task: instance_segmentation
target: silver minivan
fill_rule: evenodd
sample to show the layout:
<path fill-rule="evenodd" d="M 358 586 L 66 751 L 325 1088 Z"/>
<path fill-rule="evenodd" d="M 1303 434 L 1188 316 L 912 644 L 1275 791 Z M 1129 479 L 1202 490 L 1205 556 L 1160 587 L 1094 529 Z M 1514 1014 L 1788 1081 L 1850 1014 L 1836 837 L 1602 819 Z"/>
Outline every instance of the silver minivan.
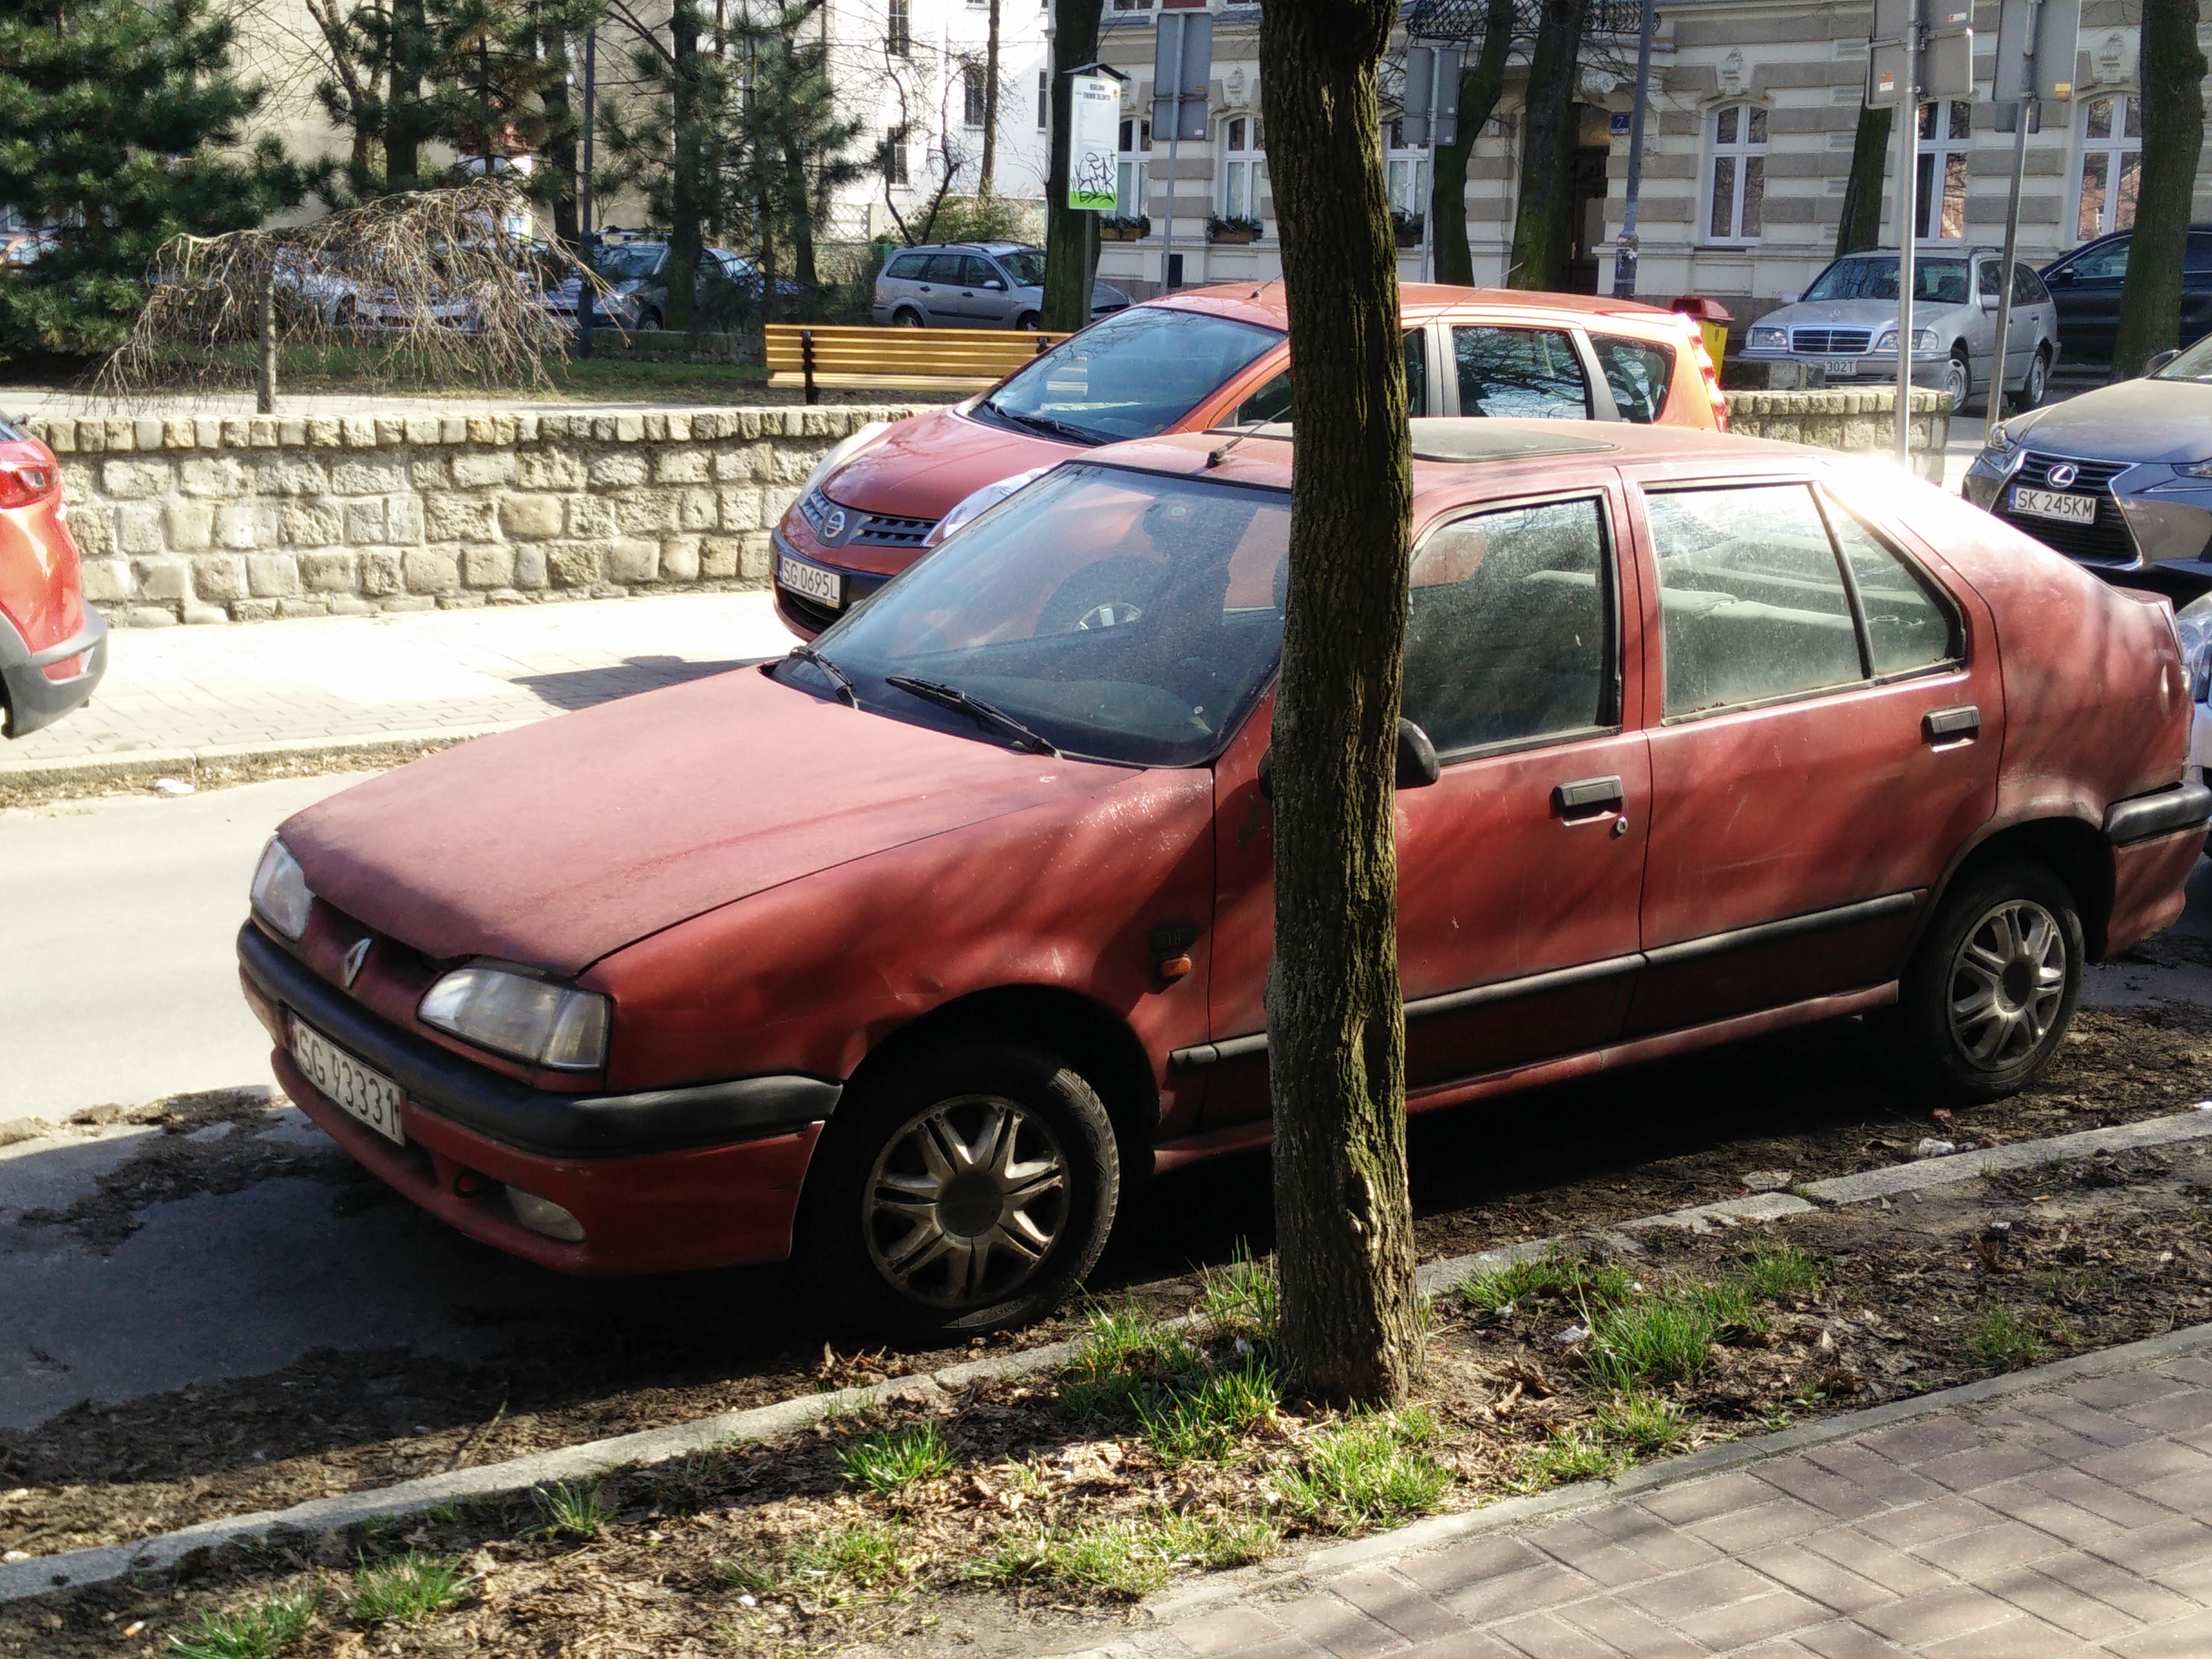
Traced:
<path fill-rule="evenodd" d="M 1801 295 L 1785 295 L 1784 306 L 1753 320 L 1739 357 L 1746 362 L 1790 362 L 1821 366 L 1826 386 L 1894 384 L 1897 345 L 1899 258 L 1895 252 L 1870 250 L 1837 258 Z M 1916 386 L 1947 389 L 1955 409 L 1991 384 L 2002 257 L 1994 249 L 1968 249 L 1955 252 L 1922 252 L 1916 258 L 1912 379 Z M 2016 262 L 2003 375 L 2004 389 L 2021 409 L 2041 404 L 2058 353 L 2057 309 L 2033 266 Z"/>
<path fill-rule="evenodd" d="M 872 317 L 878 325 L 1033 329 L 1041 320 L 1046 256 L 1043 249 L 1012 242 L 911 246 L 891 254 L 876 281 Z M 1093 319 L 1127 307 L 1129 296 L 1107 283 L 1093 283 Z"/>

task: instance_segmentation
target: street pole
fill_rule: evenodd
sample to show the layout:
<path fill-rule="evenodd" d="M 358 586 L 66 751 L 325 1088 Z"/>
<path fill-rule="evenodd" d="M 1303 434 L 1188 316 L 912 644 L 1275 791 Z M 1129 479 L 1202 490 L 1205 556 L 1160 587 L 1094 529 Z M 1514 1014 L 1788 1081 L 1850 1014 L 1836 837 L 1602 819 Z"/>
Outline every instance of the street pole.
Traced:
<path fill-rule="evenodd" d="M 595 261 L 592 257 L 597 245 L 592 217 L 592 180 L 594 161 L 596 29 L 586 31 L 583 100 L 584 119 L 582 175 L 579 181 L 579 231 L 586 270 L 579 275 L 577 356 L 587 359 L 592 356 L 592 320 L 593 296 L 588 276 L 595 271 Z"/>
<path fill-rule="evenodd" d="M 1416 189 L 1414 199 L 1425 202 L 1419 279 L 1425 283 L 1433 280 L 1432 265 L 1435 200 L 1434 167 L 1438 147 L 1436 139 L 1442 88 L 1442 71 L 1444 57 L 1443 47 L 1432 48 L 1430 54 L 1429 128 L 1427 146 L 1428 189 L 1425 194 Z"/>
<path fill-rule="evenodd" d="M 1180 10 L 1160 15 L 1156 27 L 1164 27 L 1172 20 L 1176 27 L 1176 52 L 1172 61 L 1178 66 L 1169 143 L 1169 176 L 1164 220 L 1161 284 L 1163 293 L 1172 291 L 1172 263 L 1182 105 L 1180 66 L 1183 60 L 1188 13 Z M 1159 106 L 1159 91 L 1155 86 L 1153 106 L 1156 113 Z"/>
<path fill-rule="evenodd" d="M 1984 437 L 1987 445 L 2002 419 L 2005 371 L 2013 295 L 2021 202 L 2024 176 L 2026 141 L 2034 100 L 2031 95 L 2014 105 L 2014 143 L 2002 257 L 2000 295 L 1990 387 L 1985 409 Z M 2032 94 L 2036 86 L 2033 52 L 2031 48 L 2026 83 Z M 2026 39 L 2033 45 L 2035 40 L 2033 8 L 2031 3 Z"/>
<path fill-rule="evenodd" d="M 1921 46 L 1920 0 L 1906 0 L 1898 161 L 1898 216 L 1899 247 L 1898 357 L 1894 435 L 1895 459 L 1910 468 L 1911 404 L 1913 325 L 1917 140 L 1919 118 L 1918 72 Z"/>
<path fill-rule="evenodd" d="M 1632 298 L 1636 291 L 1639 252 L 1638 215 L 1652 49 L 1656 24 L 1656 0 L 1642 0 L 1637 70 L 1633 90 L 1628 167 L 1621 232 L 1618 237 L 1613 290 L 1614 297 Z"/>

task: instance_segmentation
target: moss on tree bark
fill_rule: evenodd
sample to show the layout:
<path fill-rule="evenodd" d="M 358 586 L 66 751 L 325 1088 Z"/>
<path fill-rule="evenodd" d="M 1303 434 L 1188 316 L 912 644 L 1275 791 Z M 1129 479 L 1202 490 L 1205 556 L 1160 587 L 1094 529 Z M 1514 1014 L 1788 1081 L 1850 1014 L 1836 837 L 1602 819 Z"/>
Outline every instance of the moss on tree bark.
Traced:
<path fill-rule="evenodd" d="M 2209 65 L 2198 42 L 2199 0 L 2143 0 L 2139 47 L 2139 83 L 2142 88 L 2143 136 L 2135 226 L 2121 299 L 2114 349 L 2113 371 L 2119 379 L 2138 374 L 2153 353 L 2178 346 L 2183 271 L 2195 181 L 2203 137 L 2203 88 Z"/>
<path fill-rule="evenodd" d="M 1521 175 L 1512 251 L 1505 285 L 1522 289 L 1557 290 L 1564 286 L 1571 245 L 1572 194 L 1565 185 L 1571 176 L 1578 134 L 1574 97 L 1579 80 L 1579 52 L 1590 0 L 1541 0 L 1528 76 Z"/>
<path fill-rule="evenodd" d="M 1456 142 L 1436 149 L 1431 207 L 1432 252 L 1435 280 L 1444 284 L 1472 285 L 1474 278 L 1466 215 L 1465 191 L 1468 162 L 1476 137 L 1492 115 L 1501 94 L 1514 31 L 1515 0 L 1487 0 L 1482 47 L 1475 56 L 1463 64 L 1460 82 Z"/>

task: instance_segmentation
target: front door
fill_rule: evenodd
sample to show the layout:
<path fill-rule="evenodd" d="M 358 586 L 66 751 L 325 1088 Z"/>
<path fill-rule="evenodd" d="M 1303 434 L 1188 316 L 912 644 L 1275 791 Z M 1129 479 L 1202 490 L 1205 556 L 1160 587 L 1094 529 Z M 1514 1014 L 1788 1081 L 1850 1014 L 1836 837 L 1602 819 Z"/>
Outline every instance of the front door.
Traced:
<path fill-rule="evenodd" d="M 1647 1035 L 1817 996 L 1880 985 L 1895 976 L 1918 915 L 1952 853 L 1993 811 L 2002 711 L 1993 650 L 1970 596 L 1952 598 L 1897 546 L 1808 482 L 1650 489 L 1643 496 L 1647 573 L 1654 574 L 1660 653 L 1646 691 L 1662 715 L 1650 732 L 1654 812 L 1644 901 L 1644 966 L 1629 1018 L 1629 1035 Z"/>
<path fill-rule="evenodd" d="M 1430 529 L 1413 554 L 1403 708 L 1440 753 L 1439 781 L 1398 794 L 1399 954 L 1407 1015 L 1407 1085 L 1411 1091 L 1596 1046 L 1617 1030 L 1637 963 L 1638 908 L 1650 811 L 1647 744 L 1626 702 L 1640 699 L 1638 678 L 1623 678 L 1620 617 L 1639 613 L 1632 592 L 1625 604 L 1617 562 L 1619 486 L 1594 475 L 1578 491 L 1540 501 L 1472 511 Z M 1252 1039 L 1265 1030 L 1264 988 L 1272 942 L 1272 816 L 1251 775 L 1267 732 L 1250 730 L 1218 771 L 1217 904 L 1210 1015 L 1220 1058 L 1206 1093 L 1209 1128 L 1263 1117 L 1268 1109 L 1263 1044 Z"/>
<path fill-rule="evenodd" d="M 2066 357 L 2078 362 L 2106 363 L 2112 360 L 2131 240 L 2124 236 L 2082 253 L 2054 271 L 2051 285 L 2058 312 L 2061 348 Z"/>

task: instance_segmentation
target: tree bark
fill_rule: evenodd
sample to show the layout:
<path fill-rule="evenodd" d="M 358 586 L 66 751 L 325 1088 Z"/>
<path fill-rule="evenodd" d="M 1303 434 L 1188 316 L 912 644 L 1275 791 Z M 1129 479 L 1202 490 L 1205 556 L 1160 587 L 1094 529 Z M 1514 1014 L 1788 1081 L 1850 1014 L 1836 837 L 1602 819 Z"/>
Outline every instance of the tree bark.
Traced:
<path fill-rule="evenodd" d="M 1481 51 L 1464 64 L 1461 72 L 1457 136 L 1455 143 L 1434 149 L 1431 230 L 1435 278 L 1441 284 L 1473 285 L 1472 259 L 1468 234 L 1465 198 L 1468 162 L 1476 137 L 1492 115 L 1502 92 L 1513 33 L 1515 0 L 1488 0 Z"/>
<path fill-rule="evenodd" d="M 1579 51 L 1590 0 L 1541 0 L 1529 71 L 1515 234 L 1505 285 L 1515 289 L 1556 290 L 1564 285 L 1571 243 L 1571 194 L 1565 186 L 1571 173 L 1577 135 L 1574 99 L 1579 79 Z"/>
<path fill-rule="evenodd" d="M 802 292 L 811 294 L 818 286 L 812 209 L 814 198 L 808 186 L 805 160 L 797 139 L 787 136 L 781 141 L 787 189 L 787 210 L 791 216 L 794 265 L 793 276 Z"/>
<path fill-rule="evenodd" d="M 1879 246 L 1883 236 L 1882 188 L 1890 149 L 1893 112 L 1888 107 L 1869 107 L 1863 105 L 1857 118 L 1852 155 L 1834 250 L 1837 258 L 1860 249 Z"/>
<path fill-rule="evenodd" d="M 703 81 L 704 66 L 698 48 L 702 22 L 695 0 L 677 0 L 671 18 L 673 165 L 671 175 L 671 235 L 663 272 L 665 287 L 665 325 L 672 331 L 689 332 L 693 329 L 696 279 L 712 160 L 713 129 Z"/>
<path fill-rule="evenodd" d="M 1275 1192 L 1285 1355 L 1301 1385 L 1322 1397 L 1384 1404 L 1403 1400 L 1422 1364 L 1405 1151 L 1402 1007 L 1396 956 L 1395 771 L 1407 598 L 1410 464 L 1395 246 L 1382 167 L 1377 67 L 1397 12 L 1395 0 L 1270 0 L 1262 10 L 1260 48 L 1267 158 L 1280 230 L 1297 442 L 1291 501 L 1286 632 L 1273 715 L 1275 947 L 1267 993 Z"/>
<path fill-rule="evenodd" d="M 979 173 L 978 196 L 988 198 L 995 193 L 995 170 L 1000 94 L 1001 28 L 1001 0 L 988 0 L 985 75 L 984 134 Z"/>
<path fill-rule="evenodd" d="M 1049 157 L 1047 186 L 1047 268 L 1041 325 L 1055 332 L 1072 331 L 1089 322 L 1083 313 L 1083 295 L 1091 252 L 1086 212 L 1067 206 L 1070 145 L 1071 86 L 1062 67 L 1085 64 L 1097 58 L 1100 11 L 1098 0 L 1053 0 L 1054 33 L 1051 64 Z"/>
<path fill-rule="evenodd" d="M 390 61 L 384 138 L 385 166 L 384 190 L 388 193 L 422 188 L 421 147 L 433 134 L 432 118 L 425 94 L 425 82 L 430 66 L 429 26 L 423 0 L 401 0 L 392 8 Z"/>
<path fill-rule="evenodd" d="M 2112 364 L 2116 379 L 2138 375 L 2153 353 L 2178 346 L 2182 281 L 2194 185 L 2203 137 L 2203 87 L 2209 66 L 2198 42 L 2199 0 L 2143 0 L 2139 47 L 2139 84 L 2142 88 L 2143 138 L 2136 219 L 2119 310 Z"/>

